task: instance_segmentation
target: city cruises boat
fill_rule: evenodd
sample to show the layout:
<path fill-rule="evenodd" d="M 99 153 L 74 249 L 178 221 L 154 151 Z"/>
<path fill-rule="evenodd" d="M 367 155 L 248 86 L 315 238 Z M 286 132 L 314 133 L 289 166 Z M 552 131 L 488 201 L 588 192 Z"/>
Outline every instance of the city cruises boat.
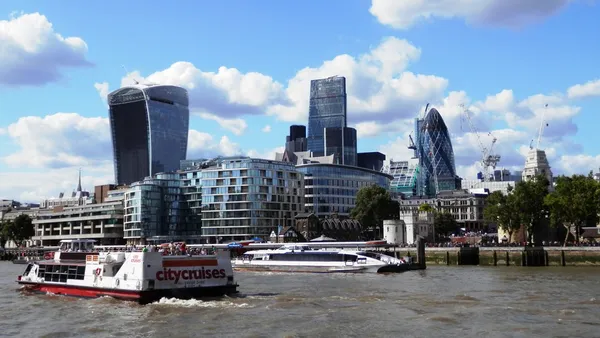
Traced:
<path fill-rule="evenodd" d="M 401 272 L 418 269 L 412 261 L 411 256 L 400 259 L 376 252 L 351 250 L 347 249 L 315 249 L 309 246 L 297 245 L 285 245 L 277 249 L 248 251 L 243 255 L 232 260 L 233 270 L 291 272 L 375 272 L 379 273 L 392 272 Z"/>
<path fill-rule="evenodd" d="M 37 292 L 92 298 L 108 296 L 120 299 L 136 301 L 142 304 L 151 303 L 165 297 L 184 299 L 219 296 L 236 293 L 238 286 L 235 282 L 229 252 L 223 249 L 214 255 L 165 255 L 161 252 L 117 251 L 94 252 L 92 240 L 63 240 L 59 250 L 45 260 L 30 262 L 22 275 L 18 276 L 17 281 L 26 290 Z"/>

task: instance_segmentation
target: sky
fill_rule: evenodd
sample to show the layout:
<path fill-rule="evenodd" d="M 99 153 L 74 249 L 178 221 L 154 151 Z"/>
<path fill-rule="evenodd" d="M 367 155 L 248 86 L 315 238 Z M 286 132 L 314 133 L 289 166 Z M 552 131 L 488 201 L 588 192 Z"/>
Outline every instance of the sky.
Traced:
<path fill-rule="evenodd" d="M 38 0 L 4 0 L 0 2 L 0 198 L 34 202 L 76 189 L 78 172 L 81 167 L 84 188 L 114 182 L 111 145 L 106 94 L 135 81 L 179 85 L 189 90 L 191 111 L 188 158 L 241 155 L 272 159 L 282 149 L 291 124 L 307 124 L 310 80 L 338 75 L 347 77 L 348 125 L 358 129 L 359 151 L 381 151 L 393 160 L 409 160 L 408 139 L 414 128 L 414 118 L 422 116 L 426 103 L 438 109 L 450 130 L 459 176 L 473 180 L 480 169 L 482 146 L 488 150 L 494 136 L 497 140 L 492 152 L 501 156 L 498 168 L 521 170 L 530 144 L 536 145 L 541 124 L 545 125 L 538 147 L 545 150 L 555 174 L 587 173 L 600 168 L 600 137 L 597 133 L 600 107 L 600 44 L 596 43 L 600 25 L 600 2 L 595 0 L 357 0 L 254 1 L 234 0 L 207 1 L 179 0 L 168 5 L 157 1 L 118 1 L 88 2 L 64 0 L 59 3 Z M 467 117 L 473 122 L 474 130 L 470 128 Z"/>

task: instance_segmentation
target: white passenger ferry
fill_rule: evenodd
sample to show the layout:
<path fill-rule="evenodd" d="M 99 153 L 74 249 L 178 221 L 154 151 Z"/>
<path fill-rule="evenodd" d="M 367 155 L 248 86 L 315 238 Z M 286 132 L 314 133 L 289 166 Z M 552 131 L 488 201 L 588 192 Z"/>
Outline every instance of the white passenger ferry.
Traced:
<path fill-rule="evenodd" d="M 402 272 L 416 269 L 410 256 L 400 259 L 376 252 L 361 251 L 346 249 L 315 249 L 309 246 L 297 245 L 285 245 L 277 249 L 249 251 L 237 258 L 232 260 L 234 270 L 288 272 L 376 272 L 380 273 L 387 272 Z"/>
<path fill-rule="evenodd" d="M 63 240 L 59 250 L 45 260 L 32 262 L 28 264 L 23 275 L 18 276 L 17 282 L 28 290 L 39 292 L 82 297 L 97 297 L 108 296 L 120 299 L 131 300 L 144 304 L 159 300 L 163 297 L 189 299 L 210 296 L 219 296 L 236 293 L 238 286 L 235 282 L 229 252 L 223 249 L 214 255 L 164 255 L 160 252 L 118 251 L 94 252 L 92 240 Z"/>

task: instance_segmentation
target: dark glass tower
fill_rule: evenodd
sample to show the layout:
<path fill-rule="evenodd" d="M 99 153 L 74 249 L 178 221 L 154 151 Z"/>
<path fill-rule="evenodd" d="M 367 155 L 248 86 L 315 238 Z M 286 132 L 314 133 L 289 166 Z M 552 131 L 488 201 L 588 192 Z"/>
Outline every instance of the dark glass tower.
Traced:
<path fill-rule="evenodd" d="M 108 95 L 110 122 L 113 146 L 115 178 L 117 184 L 130 184 L 158 173 L 178 170 L 181 161 L 186 158 L 189 124 L 188 94 L 186 90 L 175 86 L 157 85 L 149 86 L 138 85 L 119 89 Z"/>
<path fill-rule="evenodd" d="M 423 120 L 417 120 L 416 124 L 417 130 L 417 155 L 419 159 L 420 175 L 422 194 L 432 196 L 441 191 L 454 190 L 457 188 L 455 162 L 451 140 L 447 127 L 440 114 L 435 108 L 431 108 Z"/>
<path fill-rule="evenodd" d="M 341 128 L 346 127 L 346 107 L 347 103 L 346 88 L 346 78 L 336 76 L 330 78 L 314 80 L 311 81 L 308 129 L 308 150 L 313 152 L 314 156 L 322 156 L 325 154 L 324 133 L 324 128 Z"/>
<path fill-rule="evenodd" d="M 324 133 L 325 155 L 329 155 L 333 154 L 335 157 L 336 163 L 346 165 L 353 166 L 357 166 L 357 131 L 353 128 L 341 127 L 343 128 L 325 128 Z"/>

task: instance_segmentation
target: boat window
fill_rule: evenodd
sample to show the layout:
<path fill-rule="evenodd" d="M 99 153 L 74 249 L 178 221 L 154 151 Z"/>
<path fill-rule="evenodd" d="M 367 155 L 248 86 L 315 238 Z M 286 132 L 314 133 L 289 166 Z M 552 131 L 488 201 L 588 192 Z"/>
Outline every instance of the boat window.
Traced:
<path fill-rule="evenodd" d="M 270 260 L 281 261 L 326 261 L 333 262 L 351 260 L 351 255 L 347 255 L 339 254 L 336 252 L 332 253 L 324 252 L 307 252 L 305 253 L 290 253 L 274 254 L 270 256 Z"/>
<path fill-rule="evenodd" d="M 66 283 L 68 279 L 72 279 L 83 280 L 85 272 L 85 266 L 71 265 L 57 265 L 53 264 L 51 265 L 39 265 L 38 273 L 38 277 L 42 277 L 45 281 L 60 282 Z"/>

